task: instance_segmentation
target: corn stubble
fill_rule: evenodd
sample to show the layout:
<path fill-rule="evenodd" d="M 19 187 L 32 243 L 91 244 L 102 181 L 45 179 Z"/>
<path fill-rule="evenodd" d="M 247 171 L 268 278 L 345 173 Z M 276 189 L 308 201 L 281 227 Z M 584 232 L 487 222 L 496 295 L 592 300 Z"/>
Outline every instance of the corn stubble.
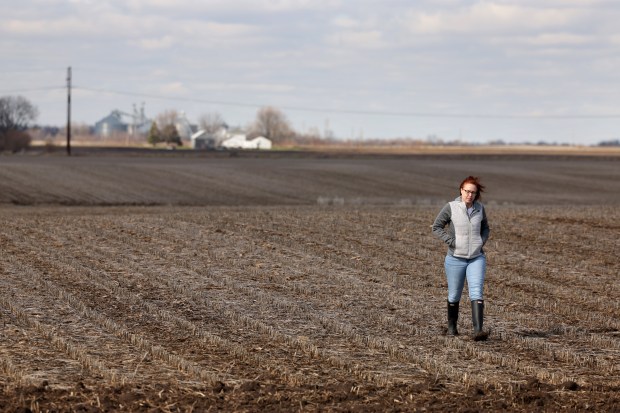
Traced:
<path fill-rule="evenodd" d="M 441 265 L 444 251 L 427 228 L 437 210 L 434 206 L 360 207 L 319 206 L 315 207 L 161 208 L 148 209 L 121 207 L 62 210 L 51 207 L 44 213 L 21 213 L 2 220 L 0 268 L 0 312 L 3 322 L 0 343 L 0 381 L 5 395 L 45 382 L 46 388 L 71 389 L 78 385 L 92 390 L 90 404 L 102 406 L 93 394 L 122 385 L 149 395 L 184 395 L 182 399 L 215 403 L 209 394 L 221 394 L 231 408 L 245 396 L 287 406 L 335 406 L 336 398 L 351 408 L 378 405 L 415 409 L 433 402 L 450 409 L 466 398 L 472 406 L 528 410 L 534 393 L 552 392 L 550 403 L 564 403 L 564 407 L 591 405 L 601 407 L 620 386 L 620 288 L 616 280 L 620 264 L 609 256 L 617 249 L 620 213 L 612 207 L 493 207 L 492 212 L 493 235 L 487 247 L 489 266 L 486 285 L 485 328 L 492 332 L 486 341 L 474 341 L 466 314 L 459 321 L 459 338 L 443 336 L 446 286 Z M 237 402 L 223 396 L 236 391 Z M 149 397 L 150 408 L 157 405 L 157 397 Z"/>

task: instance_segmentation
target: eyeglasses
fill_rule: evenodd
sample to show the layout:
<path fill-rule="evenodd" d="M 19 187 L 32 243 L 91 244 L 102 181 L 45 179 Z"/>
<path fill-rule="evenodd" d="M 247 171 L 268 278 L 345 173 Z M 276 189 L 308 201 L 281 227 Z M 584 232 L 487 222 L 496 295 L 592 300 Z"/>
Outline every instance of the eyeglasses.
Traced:
<path fill-rule="evenodd" d="M 461 188 L 461 190 L 470 195 L 476 195 L 477 191 L 471 191 Z"/>

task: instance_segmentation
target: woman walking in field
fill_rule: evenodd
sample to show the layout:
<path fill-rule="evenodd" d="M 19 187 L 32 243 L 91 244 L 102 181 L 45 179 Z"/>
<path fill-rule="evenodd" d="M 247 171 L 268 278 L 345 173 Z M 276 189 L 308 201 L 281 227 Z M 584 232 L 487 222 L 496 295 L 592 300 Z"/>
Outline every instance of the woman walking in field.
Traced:
<path fill-rule="evenodd" d="M 483 332 L 483 313 L 484 307 L 483 286 L 486 270 L 486 258 L 482 248 L 488 239 L 490 231 L 484 207 L 479 201 L 484 188 L 477 177 L 469 176 L 460 183 L 460 195 L 453 201 L 446 204 L 438 214 L 432 226 L 433 233 L 448 245 L 448 250 L 444 263 L 448 287 L 447 311 L 448 315 L 448 335 L 458 335 L 457 324 L 459 309 L 459 305 L 466 278 L 472 307 L 472 320 L 474 331 L 474 341 L 486 340 L 488 333 Z"/>

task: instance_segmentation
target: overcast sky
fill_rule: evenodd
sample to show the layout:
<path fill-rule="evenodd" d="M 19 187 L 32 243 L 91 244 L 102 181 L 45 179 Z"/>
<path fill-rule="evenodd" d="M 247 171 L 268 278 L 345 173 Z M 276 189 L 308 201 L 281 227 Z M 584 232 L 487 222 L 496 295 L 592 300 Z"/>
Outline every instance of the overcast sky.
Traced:
<path fill-rule="evenodd" d="M 116 109 L 129 112 L 143 104 L 149 118 L 167 110 L 184 111 L 193 124 L 201 114 L 218 112 L 230 126 L 245 126 L 253 120 L 259 107 L 272 106 L 282 110 L 298 132 L 331 130 L 336 137 L 361 139 L 407 137 L 425 139 L 432 135 L 442 139 L 484 143 L 489 141 L 594 144 L 620 136 L 620 1 L 574 0 L 470 1 L 462 0 L 105 0 L 0 0 L 0 96 L 23 95 L 39 108 L 38 123 L 62 126 L 66 121 L 66 68 L 72 66 L 72 120 L 92 124 Z"/>

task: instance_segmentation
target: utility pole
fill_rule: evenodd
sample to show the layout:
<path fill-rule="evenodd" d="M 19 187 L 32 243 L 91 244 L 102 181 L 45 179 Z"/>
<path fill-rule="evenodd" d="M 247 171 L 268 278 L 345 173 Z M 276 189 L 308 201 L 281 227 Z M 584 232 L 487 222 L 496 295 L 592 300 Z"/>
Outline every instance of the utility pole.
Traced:
<path fill-rule="evenodd" d="M 66 148 L 68 157 L 71 155 L 71 67 L 69 66 L 67 70 L 67 93 L 68 91 L 67 100 L 67 141 Z"/>

